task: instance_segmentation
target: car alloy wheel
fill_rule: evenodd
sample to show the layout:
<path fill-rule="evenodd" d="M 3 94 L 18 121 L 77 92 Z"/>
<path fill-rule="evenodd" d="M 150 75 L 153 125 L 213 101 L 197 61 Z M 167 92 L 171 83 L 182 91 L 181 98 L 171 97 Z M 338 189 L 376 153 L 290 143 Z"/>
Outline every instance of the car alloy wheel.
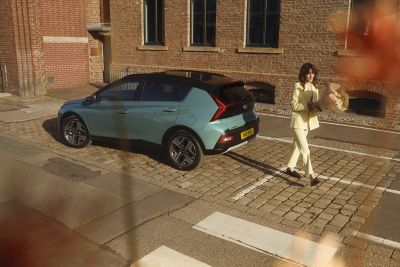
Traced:
<path fill-rule="evenodd" d="M 64 119 L 62 123 L 62 136 L 67 145 L 76 148 L 81 148 L 85 146 L 89 143 L 90 139 L 89 137 L 89 133 L 86 126 L 80 118 L 74 115 L 71 115 Z"/>
<path fill-rule="evenodd" d="M 167 156 L 171 162 L 172 166 L 180 170 L 188 171 L 200 166 L 202 162 L 203 158 L 203 152 L 197 139 L 191 134 L 184 130 L 180 130 L 172 134 L 169 139 L 167 145 Z"/>

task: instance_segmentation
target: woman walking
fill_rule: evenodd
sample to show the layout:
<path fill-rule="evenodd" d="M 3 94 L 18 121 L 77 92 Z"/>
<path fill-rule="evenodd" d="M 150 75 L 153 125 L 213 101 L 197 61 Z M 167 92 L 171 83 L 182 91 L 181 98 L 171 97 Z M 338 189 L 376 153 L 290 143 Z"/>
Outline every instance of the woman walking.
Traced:
<path fill-rule="evenodd" d="M 295 168 L 300 154 L 302 155 L 304 172 L 305 172 L 305 177 L 309 179 L 312 187 L 320 182 L 318 179 L 314 177 L 311 162 L 311 158 L 307 140 L 306 138 L 309 131 L 319 127 L 319 121 L 318 123 L 317 113 L 320 109 L 316 103 L 318 100 L 318 90 L 315 85 L 317 78 L 317 69 L 310 63 L 304 63 L 300 69 L 298 77 L 299 81 L 294 84 L 293 95 L 291 105 L 292 109 L 291 122 L 290 127 L 292 128 L 294 135 L 294 139 L 291 152 L 286 171 L 287 174 L 296 178 L 302 178 L 301 174 L 296 171 Z"/>

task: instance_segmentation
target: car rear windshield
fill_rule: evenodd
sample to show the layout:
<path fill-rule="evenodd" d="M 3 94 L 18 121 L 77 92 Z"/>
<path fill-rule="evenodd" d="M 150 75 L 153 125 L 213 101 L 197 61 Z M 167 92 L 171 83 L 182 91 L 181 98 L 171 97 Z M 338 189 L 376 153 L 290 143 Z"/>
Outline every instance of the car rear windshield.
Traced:
<path fill-rule="evenodd" d="M 227 86 L 220 88 L 219 88 L 213 92 L 213 95 L 224 103 L 228 105 L 241 103 L 246 102 L 254 102 L 254 98 L 253 95 L 240 84 L 235 84 Z"/>

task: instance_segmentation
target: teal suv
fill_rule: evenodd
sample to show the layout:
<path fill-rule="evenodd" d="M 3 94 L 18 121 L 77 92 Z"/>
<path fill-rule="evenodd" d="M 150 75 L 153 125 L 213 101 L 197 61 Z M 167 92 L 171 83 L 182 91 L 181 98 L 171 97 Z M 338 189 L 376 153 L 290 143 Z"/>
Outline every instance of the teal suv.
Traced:
<path fill-rule="evenodd" d="M 182 170 L 190 170 L 200 166 L 205 154 L 224 152 L 234 147 L 242 144 L 255 137 L 259 129 L 259 118 L 254 109 L 254 98 L 244 87 L 244 83 L 224 76 L 211 73 L 187 71 L 166 71 L 168 72 L 129 75 L 108 85 L 85 99 L 69 101 L 60 108 L 58 118 L 60 133 L 66 145 L 76 148 L 82 148 L 89 144 L 91 139 L 102 138 L 137 140 L 142 140 L 160 145 L 164 148 L 167 159 L 173 167 Z"/>

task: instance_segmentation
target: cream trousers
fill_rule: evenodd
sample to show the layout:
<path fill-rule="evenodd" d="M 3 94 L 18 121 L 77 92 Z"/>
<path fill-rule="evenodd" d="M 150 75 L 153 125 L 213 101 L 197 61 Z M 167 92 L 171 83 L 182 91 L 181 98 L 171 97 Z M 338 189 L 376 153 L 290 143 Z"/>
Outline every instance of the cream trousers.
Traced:
<path fill-rule="evenodd" d="M 308 147 L 308 143 L 306 138 L 308 133 L 308 130 L 293 128 L 292 128 L 294 132 L 294 139 L 288 164 L 287 167 L 293 169 L 294 169 L 297 163 L 300 154 L 302 155 L 303 163 L 303 167 L 305 174 L 306 175 L 313 174 L 313 171 L 311 163 L 310 151 Z"/>

